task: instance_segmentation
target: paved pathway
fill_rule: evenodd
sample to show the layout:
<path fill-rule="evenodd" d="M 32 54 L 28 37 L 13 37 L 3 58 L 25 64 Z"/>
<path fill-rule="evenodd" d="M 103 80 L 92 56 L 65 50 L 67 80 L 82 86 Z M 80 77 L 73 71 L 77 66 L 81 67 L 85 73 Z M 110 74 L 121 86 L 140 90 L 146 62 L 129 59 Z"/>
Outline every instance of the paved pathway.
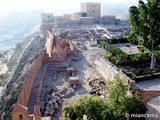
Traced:
<path fill-rule="evenodd" d="M 158 79 L 154 79 L 145 81 L 138 82 L 137 85 L 139 85 L 142 89 L 152 91 L 150 90 L 156 91 L 160 91 L 160 78 L 156 78 Z"/>

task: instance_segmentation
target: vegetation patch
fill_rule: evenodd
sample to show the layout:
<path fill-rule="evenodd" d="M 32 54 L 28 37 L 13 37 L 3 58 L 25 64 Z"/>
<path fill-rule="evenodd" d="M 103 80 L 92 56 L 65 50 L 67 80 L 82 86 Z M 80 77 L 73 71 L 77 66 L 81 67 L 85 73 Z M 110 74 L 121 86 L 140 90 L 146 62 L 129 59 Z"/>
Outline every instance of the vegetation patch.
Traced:
<path fill-rule="evenodd" d="M 147 80 L 160 77 L 160 56 L 159 58 L 160 52 L 158 51 L 157 50 L 155 54 L 157 57 L 157 63 L 154 70 L 150 70 L 150 66 L 151 52 L 147 51 L 148 52 L 142 52 L 134 54 L 128 54 L 124 52 L 119 48 L 110 44 L 109 44 L 104 40 L 98 40 L 98 42 L 97 43 L 103 47 L 107 52 L 104 56 L 104 57 L 117 66 L 122 69 L 123 72 L 137 82 L 139 81 L 146 80 Z"/>
<path fill-rule="evenodd" d="M 107 84 L 108 98 L 104 99 L 100 98 L 102 97 L 97 96 L 91 97 L 93 96 L 85 96 L 81 97 L 74 101 L 73 101 L 65 106 L 63 109 L 63 115 L 62 120 L 81 120 L 85 117 L 89 120 L 128 120 L 126 119 L 134 120 L 130 116 L 126 117 L 125 114 L 145 114 L 146 112 L 146 108 L 144 104 L 136 95 L 128 94 L 128 87 L 127 83 L 125 83 L 124 79 L 119 77 L 119 75 L 116 75 L 114 79 L 114 80 L 108 82 Z M 146 118 L 136 118 L 136 120 L 143 120 Z"/>

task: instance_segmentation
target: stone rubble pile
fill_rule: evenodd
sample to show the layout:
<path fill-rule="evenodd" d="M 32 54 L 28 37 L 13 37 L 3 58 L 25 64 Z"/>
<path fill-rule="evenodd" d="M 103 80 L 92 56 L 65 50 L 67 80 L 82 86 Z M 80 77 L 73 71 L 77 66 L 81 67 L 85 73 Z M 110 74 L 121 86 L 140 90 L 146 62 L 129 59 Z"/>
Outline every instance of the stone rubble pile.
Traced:
<path fill-rule="evenodd" d="M 76 90 L 76 86 L 73 87 L 73 88 L 68 85 L 65 87 L 61 88 L 60 93 L 61 93 L 63 98 L 68 98 L 74 95 L 75 95 L 76 91 L 75 88 Z"/>
<path fill-rule="evenodd" d="M 42 115 L 47 116 L 54 116 L 55 112 L 59 109 L 58 108 L 62 101 L 62 97 L 61 93 L 57 91 L 58 92 L 54 91 L 49 92 L 48 94 L 46 94 L 44 102 L 43 102 L 41 107 L 42 113 Z"/>
<path fill-rule="evenodd" d="M 90 94 L 104 95 L 105 89 L 106 87 L 106 83 L 104 82 L 105 81 L 100 78 L 95 78 L 93 79 L 88 79 L 89 83 L 90 87 L 91 85 L 92 91 L 91 89 Z"/>

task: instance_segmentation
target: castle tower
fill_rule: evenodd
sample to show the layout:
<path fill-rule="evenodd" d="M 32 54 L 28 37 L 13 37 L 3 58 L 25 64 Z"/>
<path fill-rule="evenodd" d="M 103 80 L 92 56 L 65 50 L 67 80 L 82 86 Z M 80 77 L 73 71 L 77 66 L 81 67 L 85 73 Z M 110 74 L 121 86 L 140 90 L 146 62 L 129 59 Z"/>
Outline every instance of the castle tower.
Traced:
<path fill-rule="evenodd" d="M 86 3 L 81 3 L 81 12 L 83 13 L 87 13 L 87 17 L 94 17 L 95 19 L 99 19 L 101 16 L 101 4 L 99 3 L 91 3 L 93 2 L 89 3 L 88 2 Z"/>

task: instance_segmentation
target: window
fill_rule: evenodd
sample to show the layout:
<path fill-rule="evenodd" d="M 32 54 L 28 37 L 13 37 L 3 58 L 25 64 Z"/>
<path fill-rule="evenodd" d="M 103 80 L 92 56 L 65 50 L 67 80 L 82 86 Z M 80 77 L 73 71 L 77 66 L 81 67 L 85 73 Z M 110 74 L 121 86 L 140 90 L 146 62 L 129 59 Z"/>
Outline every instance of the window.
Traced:
<path fill-rule="evenodd" d="M 23 117 L 20 113 L 19 118 L 19 120 L 23 120 Z"/>
<path fill-rule="evenodd" d="M 81 17 L 82 16 L 83 17 L 87 17 L 87 13 L 82 13 Z"/>

